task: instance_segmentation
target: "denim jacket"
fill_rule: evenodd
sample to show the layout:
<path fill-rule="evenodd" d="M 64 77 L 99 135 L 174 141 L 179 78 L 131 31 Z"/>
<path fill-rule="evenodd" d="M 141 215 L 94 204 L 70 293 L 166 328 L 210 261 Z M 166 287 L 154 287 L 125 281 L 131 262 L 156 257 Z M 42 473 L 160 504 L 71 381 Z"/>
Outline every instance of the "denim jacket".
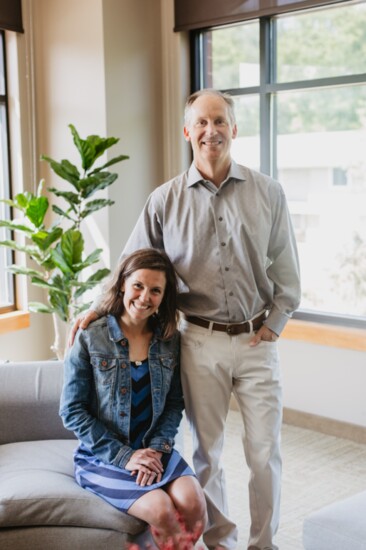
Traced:
<path fill-rule="evenodd" d="M 99 459 L 106 463 L 121 467 L 125 466 L 134 452 L 129 445 L 129 439 L 131 392 L 131 380 L 128 341 L 125 337 L 115 317 L 109 315 L 92 322 L 86 330 L 78 331 L 74 345 L 69 349 L 64 362 L 64 382 L 60 406 L 60 414 L 66 428 L 74 432 L 77 438 Z M 174 444 L 174 438 L 180 423 L 184 406 L 180 377 L 180 336 L 177 331 L 170 340 L 161 340 L 158 329 L 154 334 L 150 344 L 148 356 L 151 382 L 152 406 L 152 422 L 143 439 L 143 446 L 152 448 L 164 453 L 170 453 Z"/>

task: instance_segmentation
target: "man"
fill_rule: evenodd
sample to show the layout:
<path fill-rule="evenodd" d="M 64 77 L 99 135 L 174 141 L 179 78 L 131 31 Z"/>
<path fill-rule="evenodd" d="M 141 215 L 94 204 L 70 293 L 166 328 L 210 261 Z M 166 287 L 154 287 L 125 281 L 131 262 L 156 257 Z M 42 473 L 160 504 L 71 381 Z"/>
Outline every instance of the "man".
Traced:
<path fill-rule="evenodd" d="M 184 137 L 192 145 L 193 163 L 188 171 L 159 187 L 151 194 L 122 254 L 144 247 L 164 249 L 172 260 L 182 284 L 180 299 L 182 344 L 181 367 L 187 417 L 193 434 L 193 458 L 195 470 L 206 496 L 209 520 L 203 537 L 208 549 L 236 549 L 237 531 L 235 524 L 229 519 L 224 474 L 220 462 L 224 439 L 224 429 L 232 392 L 236 398 L 244 423 L 243 445 L 250 472 L 249 492 L 251 521 L 248 549 L 275 549 L 273 538 L 278 528 L 281 478 L 280 433 L 282 417 L 282 394 L 276 341 L 291 314 L 299 306 L 300 292 L 298 259 L 294 235 L 284 194 L 280 184 L 267 176 L 238 165 L 231 159 L 230 148 L 237 131 L 232 97 L 213 90 L 201 90 L 188 98 L 185 111 Z M 81 327 L 87 326 L 89 315 Z"/>

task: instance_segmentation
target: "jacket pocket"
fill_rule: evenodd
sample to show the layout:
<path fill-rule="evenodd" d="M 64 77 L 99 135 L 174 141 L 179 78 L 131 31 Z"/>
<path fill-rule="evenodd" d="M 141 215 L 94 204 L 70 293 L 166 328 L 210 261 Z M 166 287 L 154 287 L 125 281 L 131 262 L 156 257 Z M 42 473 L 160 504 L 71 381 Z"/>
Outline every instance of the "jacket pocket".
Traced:
<path fill-rule="evenodd" d="M 93 369 L 95 375 L 96 383 L 106 386 L 112 385 L 115 379 L 118 363 L 115 358 L 110 358 L 103 356 L 92 356 L 90 360 L 92 365 Z"/>

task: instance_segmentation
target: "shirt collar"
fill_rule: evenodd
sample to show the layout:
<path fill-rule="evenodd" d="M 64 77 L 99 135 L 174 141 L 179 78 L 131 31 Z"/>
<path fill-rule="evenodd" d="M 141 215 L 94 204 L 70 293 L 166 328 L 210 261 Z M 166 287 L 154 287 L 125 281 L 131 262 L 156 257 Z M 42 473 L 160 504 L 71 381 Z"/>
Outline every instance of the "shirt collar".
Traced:
<path fill-rule="evenodd" d="M 231 179 L 244 181 L 246 179 L 244 167 L 240 166 L 232 159 L 231 164 L 226 181 L 228 181 Z M 204 179 L 199 171 L 196 167 L 193 162 L 192 163 L 188 171 L 187 183 L 187 187 L 191 187 L 198 183 L 203 182 Z"/>
<path fill-rule="evenodd" d="M 107 316 L 107 324 L 109 336 L 111 340 L 117 342 L 123 339 L 124 335 L 121 329 L 117 320 L 113 315 L 109 314 Z"/>

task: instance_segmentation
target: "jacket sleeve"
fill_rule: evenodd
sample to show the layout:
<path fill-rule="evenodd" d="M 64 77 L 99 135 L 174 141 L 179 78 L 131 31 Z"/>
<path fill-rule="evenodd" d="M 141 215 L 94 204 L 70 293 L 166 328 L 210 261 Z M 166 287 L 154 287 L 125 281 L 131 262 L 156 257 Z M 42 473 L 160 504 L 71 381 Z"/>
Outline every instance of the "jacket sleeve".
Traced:
<path fill-rule="evenodd" d="M 60 405 L 60 415 L 66 428 L 74 432 L 77 438 L 99 459 L 106 463 L 121 467 L 126 465 L 133 453 L 132 449 L 123 443 L 116 433 L 107 428 L 104 423 L 90 412 L 92 408 L 96 408 L 97 399 L 96 395 L 94 377 L 86 342 L 85 343 L 84 331 L 79 331 L 74 344 L 69 350 L 64 361 L 64 382 Z"/>

